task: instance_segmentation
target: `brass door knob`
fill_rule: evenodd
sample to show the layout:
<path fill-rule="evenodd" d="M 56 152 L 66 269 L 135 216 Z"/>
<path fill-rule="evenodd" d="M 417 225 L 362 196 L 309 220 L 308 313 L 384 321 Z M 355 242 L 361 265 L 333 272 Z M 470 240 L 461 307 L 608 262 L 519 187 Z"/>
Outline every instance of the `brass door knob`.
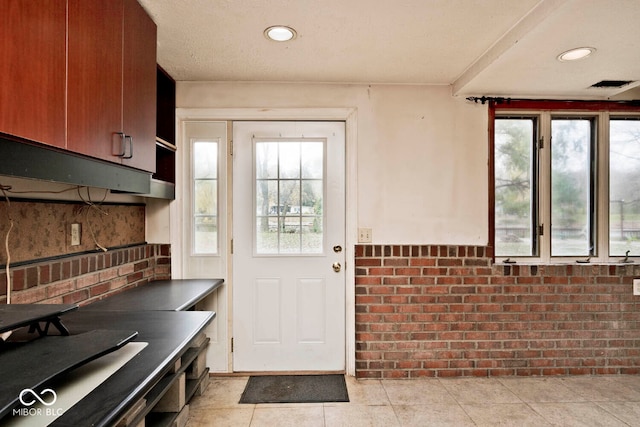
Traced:
<path fill-rule="evenodd" d="M 341 264 L 338 262 L 334 262 L 332 266 L 333 270 L 336 272 L 340 272 L 341 270 Z"/>

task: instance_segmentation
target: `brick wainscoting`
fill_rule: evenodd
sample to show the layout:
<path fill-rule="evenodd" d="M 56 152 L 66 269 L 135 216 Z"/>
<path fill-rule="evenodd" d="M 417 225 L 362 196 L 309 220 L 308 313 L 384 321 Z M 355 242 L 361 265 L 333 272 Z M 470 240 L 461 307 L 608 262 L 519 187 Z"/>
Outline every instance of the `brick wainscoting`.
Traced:
<path fill-rule="evenodd" d="M 629 264 L 607 265 L 493 265 L 491 253 L 483 246 L 415 246 L 357 245 L 356 251 L 356 371 L 359 378 L 395 378 L 463 376 L 616 374 L 640 374 L 640 297 L 632 295 L 632 278 L 640 276 L 640 265 Z"/>
<path fill-rule="evenodd" d="M 110 250 L 106 252 L 85 254 L 9 268 L 12 282 L 11 304 L 46 303 L 52 304 L 69 303 L 86 304 L 132 287 L 143 285 L 152 280 L 171 279 L 171 261 L 170 244 L 144 244 L 133 247 Z M 6 273 L 4 267 L 0 273 L 0 303 L 6 303 Z"/>

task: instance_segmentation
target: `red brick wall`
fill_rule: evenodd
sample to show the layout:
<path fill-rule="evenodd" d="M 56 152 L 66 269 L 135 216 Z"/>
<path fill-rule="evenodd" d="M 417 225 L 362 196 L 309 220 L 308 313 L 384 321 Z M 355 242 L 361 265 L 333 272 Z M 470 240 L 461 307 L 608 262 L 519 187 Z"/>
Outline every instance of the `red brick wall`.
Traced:
<path fill-rule="evenodd" d="M 145 284 L 152 280 L 170 279 L 170 245 L 162 244 L 145 244 L 127 248 L 110 250 L 106 252 L 85 254 L 56 260 L 11 267 L 10 274 L 12 285 L 11 304 L 40 303 L 60 304 L 73 303 L 84 305 L 129 288 Z M 0 273 L 0 303 L 6 303 L 6 273 L 4 267 Z"/>
<path fill-rule="evenodd" d="M 632 295 L 632 278 L 640 276 L 640 265 L 627 264 L 609 265 L 492 265 L 492 255 L 487 248 L 475 246 L 413 246 L 357 245 L 355 258 L 356 336 L 356 371 L 359 378 L 408 378 L 426 376 L 558 375 L 640 373 L 640 297 Z"/>

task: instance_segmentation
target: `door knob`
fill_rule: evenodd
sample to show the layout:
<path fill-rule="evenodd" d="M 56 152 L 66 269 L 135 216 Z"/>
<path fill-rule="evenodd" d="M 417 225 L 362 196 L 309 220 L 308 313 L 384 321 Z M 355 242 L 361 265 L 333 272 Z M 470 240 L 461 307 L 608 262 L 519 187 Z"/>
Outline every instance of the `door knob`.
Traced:
<path fill-rule="evenodd" d="M 338 262 L 334 262 L 332 266 L 333 270 L 336 272 L 340 272 L 341 270 L 341 264 Z"/>

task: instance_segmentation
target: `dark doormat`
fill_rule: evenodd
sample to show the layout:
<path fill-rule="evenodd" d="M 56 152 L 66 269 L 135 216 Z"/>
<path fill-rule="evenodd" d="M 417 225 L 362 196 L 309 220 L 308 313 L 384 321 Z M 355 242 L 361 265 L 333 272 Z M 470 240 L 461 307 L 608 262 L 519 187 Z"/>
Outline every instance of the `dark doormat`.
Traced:
<path fill-rule="evenodd" d="M 349 401 L 344 375 L 287 375 L 265 376 L 251 376 L 248 381 L 239 403 L 307 403 L 330 402 L 345 402 Z"/>

